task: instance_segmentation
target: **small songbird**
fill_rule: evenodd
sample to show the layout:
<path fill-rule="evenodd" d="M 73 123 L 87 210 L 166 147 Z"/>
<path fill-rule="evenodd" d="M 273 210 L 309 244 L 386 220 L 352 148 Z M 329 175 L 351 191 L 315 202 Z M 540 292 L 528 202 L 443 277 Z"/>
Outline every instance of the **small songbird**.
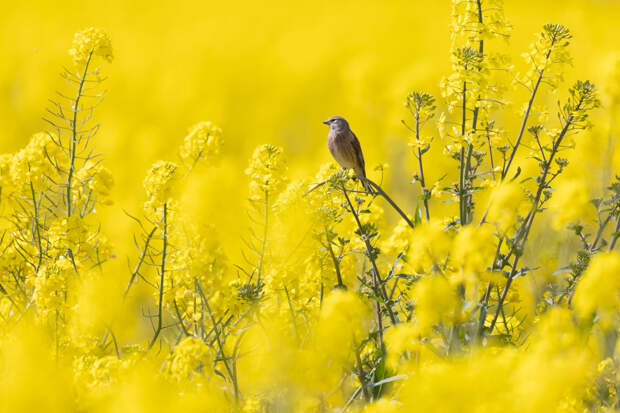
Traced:
<path fill-rule="evenodd" d="M 366 180 L 365 163 L 360 144 L 356 136 L 351 130 L 348 123 L 343 117 L 337 116 L 333 116 L 322 123 L 329 125 L 329 132 L 327 138 L 328 149 L 333 157 L 343 169 L 353 169 L 361 181 L 366 191 L 373 193 L 371 186 Z"/>

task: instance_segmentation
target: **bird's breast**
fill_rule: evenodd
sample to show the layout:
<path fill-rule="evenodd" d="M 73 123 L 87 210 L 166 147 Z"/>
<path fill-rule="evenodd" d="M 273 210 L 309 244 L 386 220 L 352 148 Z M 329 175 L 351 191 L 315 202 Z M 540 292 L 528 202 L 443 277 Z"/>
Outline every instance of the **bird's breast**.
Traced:
<path fill-rule="evenodd" d="M 354 168 L 356 165 L 356 156 L 354 149 L 345 133 L 330 132 L 328 135 L 327 140 L 328 149 L 336 161 L 344 168 Z"/>

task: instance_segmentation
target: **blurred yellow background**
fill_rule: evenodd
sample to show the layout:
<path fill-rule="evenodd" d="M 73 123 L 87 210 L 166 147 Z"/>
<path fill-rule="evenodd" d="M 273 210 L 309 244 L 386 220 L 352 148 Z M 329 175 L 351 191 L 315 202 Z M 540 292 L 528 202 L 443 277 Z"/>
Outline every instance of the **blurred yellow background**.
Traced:
<path fill-rule="evenodd" d="M 74 96 L 59 73 L 73 64 L 68 52 L 75 33 L 89 27 L 100 28 L 111 36 L 115 60 L 96 59 L 105 80 L 106 98 L 94 115 L 101 127 L 93 145 L 114 177 L 110 206 L 98 201 L 96 213 L 78 220 L 75 205 L 88 209 L 91 193 L 107 198 L 107 174 L 90 165 L 79 169 L 98 190 L 81 193 L 72 174 L 57 167 L 63 182 L 40 190 L 53 206 L 62 187 L 68 218 L 39 210 L 30 169 L 32 158 L 52 167 L 44 158 L 30 155 L 45 142 L 42 134 L 24 155 L 3 158 L 11 177 L 11 203 L 0 203 L 11 246 L 0 269 L 9 282 L 0 286 L 0 316 L 8 315 L 0 344 L 0 411 L 99 411 L 212 411 L 219 405 L 250 412 L 281 403 L 283 411 L 325 411 L 351 405 L 351 412 L 373 399 L 362 377 L 371 378 L 370 389 L 382 399 L 366 411 L 430 411 L 440 401 L 445 411 L 509 409 L 535 412 L 592 408 L 589 399 L 618 404 L 617 277 L 620 255 L 598 254 L 585 269 L 596 242 L 582 246 L 574 230 L 552 222 L 562 211 L 584 225 L 587 237 L 598 228 L 595 208 L 589 203 L 620 171 L 620 45 L 620 0 L 506 0 L 505 19 L 513 25 L 511 40 L 484 37 L 484 51 L 508 53 L 513 66 L 510 75 L 535 70 L 522 57 L 545 23 L 560 23 L 574 35 L 568 48 L 574 61 L 557 91 L 542 85 L 527 126 L 549 114 L 545 128 L 557 128 L 557 102 L 566 102 L 568 87 L 578 80 L 592 80 L 603 104 L 591 114 L 594 127 L 561 141 L 574 148 L 557 154 L 570 160 L 567 170 L 538 188 L 537 198 L 525 202 L 522 190 L 535 188 L 534 178 L 549 171 L 532 157 L 533 138 L 523 138 L 512 170 L 531 180 L 486 191 L 475 188 L 473 224 L 449 231 L 444 227 L 457 213 L 459 193 L 440 190 L 458 180 L 459 166 L 445 149 L 451 138 L 439 134 L 435 118 L 423 128 L 421 142 L 434 141 L 423 158 L 427 187 L 432 187 L 430 223 L 409 231 L 382 198 L 358 205 L 369 218 L 355 227 L 341 198 L 328 191 L 299 203 L 304 189 L 289 185 L 280 196 L 273 181 L 286 187 L 278 158 L 255 157 L 254 187 L 269 186 L 251 209 L 245 170 L 257 145 L 281 145 L 289 165 L 288 178 L 293 184 L 310 181 L 331 157 L 326 147 L 326 117 L 344 115 L 362 143 L 369 177 L 380 184 L 409 215 L 419 203 L 420 185 L 410 183 L 418 167 L 408 144 L 413 138 L 400 121 L 411 117 L 402 103 L 411 90 L 429 92 L 437 98 L 437 116 L 446 110 L 438 84 L 451 70 L 451 22 L 462 19 L 457 34 L 463 37 L 472 20 L 451 16 L 451 1 L 392 0 L 318 1 L 48 1 L 3 1 L 0 24 L 0 153 L 19 151 L 35 132 L 46 130 L 45 109 L 58 90 Z M 179 161 L 179 148 L 191 126 L 209 120 L 223 129 L 222 157 L 203 159 L 182 183 L 182 199 L 170 196 L 179 176 L 174 164 L 162 162 L 150 171 L 150 208 L 145 208 L 144 176 L 156 161 Z M 500 135 L 493 151 L 499 164 L 500 144 L 514 142 L 529 93 L 506 77 L 505 106 L 491 113 Z M 503 72 L 484 73 L 481 66 L 470 72 L 481 103 Z M 492 195 L 499 193 L 490 225 L 477 225 Z M 160 220 L 147 236 L 129 215 Z M 549 190 L 558 210 L 537 214 Z M 101 266 L 99 260 L 109 258 L 107 240 L 97 232 L 99 222 L 117 257 Z M 78 38 L 78 46 L 98 34 L 107 51 L 107 37 L 95 30 Z M 612 239 L 612 212 L 606 211 L 609 224 L 596 240 Z M 547 136 L 563 139 L 578 110 L 574 107 L 562 133 Z M 341 273 L 350 292 L 331 287 Z M 486 160 L 476 181 L 481 187 L 490 167 Z M 517 208 L 526 221 L 512 234 Z M 244 252 L 259 256 L 245 271 Z M 17 305 L 4 288 L 10 284 L 20 297 Z M 133 271 L 135 284 L 125 300 L 124 290 Z M 370 321 L 370 303 L 377 311 L 377 330 Z M 380 254 L 371 273 L 365 258 L 376 255 Z M 480 36 L 501 25 L 486 22 Z M 38 264 L 26 267 L 24 249 Z M 565 62 L 563 45 L 552 56 Z M 32 199 L 21 203 L 28 183 Z M 499 3 L 485 0 L 485 12 Z M 75 145 L 63 166 L 72 164 Z M 384 177 L 374 168 L 386 164 Z M 392 285 L 389 301 L 384 286 Z"/>
<path fill-rule="evenodd" d="M 230 257 L 238 256 L 240 238 L 248 224 L 245 216 L 247 188 L 244 170 L 256 144 L 271 143 L 284 146 L 292 176 L 312 175 L 322 163 L 330 160 L 325 143 L 327 128 L 320 122 L 331 115 L 345 115 L 362 143 L 369 171 L 381 163 L 388 163 L 387 186 L 410 212 L 415 207 L 418 187 L 408 186 L 415 160 L 407 151 L 408 132 L 399 122 L 408 116 L 401 103 L 413 87 L 435 94 L 441 109 L 438 82 L 449 71 L 450 1 L 323 1 L 301 2 L 279 1 L 179 1 L 169 2 L 123 1 L 5 2 L 0 17 L 0 137 L 0 152 L 12 152 L 23 146 L 32 134 L 45 128 L 42 119 L 47 100 L 65 87 L 58 73 L 71 62 L 67 52 L 74 32 L 90 26 L 100 27 L 111 34 L 116 59 L 110 64 L 102 63 L 107 97 L 95 116 L 102 126 L 95 145 L 115 177 L 114 204 L 100 211 L 104 229 L 116 246 L 120 259 L 114 265 L 126 266 L 134 223 L 122 212 L 139 213 L 144 199 L 142 181 L 147 168 L 158 159 L 174 159 L 188 127 L 202 120 L 211 120 L 223 128 L 225 140 L 224 158 L 216 168 L 198 170 L 191 176 L 187 198 L 198 223 L 216 223 Z M 553 22 L 567 26 L 575 36 L 570 49 L 575 63 L 566 75 L 567 85 L 578 79 L 590 79 L 605 91 L 618 53 L 620 1 L 532 1 L 505 1 L 506 18 L 513 24 L 513 36 L 508 44 L 495 43 L 493 47 L 510 53 L 516 71 L 525 64 L 520 56 L 544 23 Z M 510 119 L 500 119 L 510 131 L 520 117 L 515 113 L 524 100 L 520 97 Z M 432 180 L 437 179 L 442 165 L 428 165 Z M 609 126 L 602 123 L 591 134 L 605 136 Z M 424 133 L 437 135 L 433 124 Z"/>

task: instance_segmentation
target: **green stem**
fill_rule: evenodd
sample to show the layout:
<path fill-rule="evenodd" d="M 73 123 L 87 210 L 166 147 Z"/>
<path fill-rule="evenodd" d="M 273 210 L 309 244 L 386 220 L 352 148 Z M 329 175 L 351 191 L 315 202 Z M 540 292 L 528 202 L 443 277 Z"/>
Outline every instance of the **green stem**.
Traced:
<path fill-rule="evenodd" d="M 489 332 L 492 333 L 498 317 L 503 309 L 503 305 L 508 292 L 517 271 L 517 266 L 522 253 L 523 248 L 527 240 L 533 222 L 536 215 L 539 210 L 539 204 L 543 193 L 548 184 L 547 180 L 547 176 L 552 164 L 552 162 L 559 149 L 561 143 L 573 121 L 572 113 L 567 119 L 565 124 L 553 146 L 548 161 L 544 164 L 537 191 L 534 201 L 525 221 L 522 234 L 521 239 L 516 239 L 511 250 L 510 255 L 514 252 L 514 257 L 505 287 L 499 299 L 497 308 L 489 328 Z M 581 101 L 576 107 L 575 112 L 578 112 L 581 105 Z"/>
<path fill-rule="evenodd" d="M 465 186 L 469 188 L 471 179 L 469 174 L 471 167 L 471 160 L 473 149 L 473 144 L 469 143 L 466 158 L 464 173 L 464 178 Z M 468 192 L 465 196 L 465 219 L 464 226 L 471 222 L 470 217 L 472 210 L 471 206 L 472 198 L 472 194 Z"/>
<path fill-rule="evenodd" d="M 597 245 L 600 240 L 604 230 L 608 224 L 612 216 L 611 212 L 603 222 L 599 224 L 599 228 L 592 243 L 591 244 L 588 249 L 591 251 L 594 251 Z"/>
<path fill-rule="evenodd" d="M 363 369 L 363 366 L 360 355 L 360 351 L 356 349 L 355 353 L 357 364 L 358 372 L 358 376 L 364 397 L 367 402 L 370 402 L 372 397 L 370 390 L 368 388 L 368 384 L 366 380 L 365 373 Z"/>
<path fill-rule="evenodd" d="M 473 145 L 471 142 L 468 147 L 466 162 L 466 166 L 464 172 L 464 182 L 467 184 L 474 180 L 469 176 L 471 165 L 471 159 L 473 151 Z M 465 224 L 471 223 L 472 207 L 472 194 L 470 193 L 465 196 Z M 473 111 L 472 122 L 472 131 L 475 135 L 480 107 L 477 104 Z M 479 24 L 482 25 L 483 19 L 481 0 L 477 0 L 478 20 Z M 479 51 L 481 62 L 484 57 L 483 53 L 484 51 L 484 41 L 480 38 L 478 53 Z M 481 63 L 478 68 L 479 73 L 482 68 Z M 480 94 L 478 94 L 477 100 L 480 101 Z"/>
<path fill-rule="evenodd" d="M 329 235 L 329 231 L 326 226 L 324 228 L 326 236 L 327 248 L 330 254 L 330 256 L 334 265 L 335 270 L 337 279 L 337 287 L 346 289 L 347 287 L 343 282 L 341 273 L 340 269 L 340 265 L 339 261 L 334 252 Z"/>
<path fill-rule="evenodd" d="M 145 241 L 145 245 L 140 256 L 139 260 L 136 265 L 133 271 L 129 281 L 123 294 L 122 300 L 125 300 L 134 281 L 137 276 L 142 265 L 147 255 L 149 243 L 153 236 L 157 228 L 156 225 L 149 233 Z"/>
<path fill-rule="evenodd" d="M 361 237 L 365 245 L 367 251 L 367 255 L 371 263 L 373 276 L 373 287 L 376 297 L 383 300 L 391 321 L 393 325 L 398 324 L 398 320 L 391 307 L 388 302 L 387 293 L 383 284 L 383 280 L 381 279 L 377 265 L 373 255 L 373 249 L 366 235 L 358 215 L 349 197 L 344 184 L 342 187 L 343 193 L 345 197 L 356 222 Z M 383 349 L 383 337 L 382 320 L 379 302 L 377 300 L 377 306 L 379 329 L 381 344 Z"/>
<path fill-rule="evenodd" d="M 609 247 L 609 251 L 615 250 L 614 249 L 619 236 L 620 230 L 620 214 L 617 219 L 616 224 L 614 231 L 614 232 L 610 241 Z"/>
<path fill-rule="evenodd" d="M 378 194 L 382 196 L 399 214 L 407 223 L 412 229 L 416 226 L 414 224 L 402 210 L 385 192 L 381 187 L 374 182 L 368 178 L 362 178 L 366 181 L 376 190 Z"/>
<path fill-rule="evenodd" d="M 296 339 L 298 344 L 299 342 L 300 344 L 300 338 L 296 319 L 296 315 L 293 306 L 288 289 L 285 284 L 284 286 L 284 290 L 286 295 L 289 308 L 291 315 L 293 325 Z"/>
<path fill-rule="evenodd" d="M 164 203 L 163 208 L 163 241 L 162 254 L 160 266 L 160 282 L 159 286 L 158 309 L 158 322 L 156 330 L 154 335 L 148 347 L 149 349 L 153 346 L 157 339 L 162 329 L 163 321 L 163 300 L 165 276 L 165 268 L 167 253 L 167 241 L 168 237 L 167 228 L 167 203 Z"/>
<path fill-rule="evenodd" d="M 494 163 L 492 147 L 491 143 L 491 139 L 489 131 L 487 129 L 487 139 L 489 158 L 491 166 L 491 173 L 493 181 L 497 180 L 496 179 L 495 174 L 495 167 Z"/>
<path fill-rule="evenodd" d="M 38 260 L 35 272 L 38 272 L 42 264 L 43 256 L 42 240 L 41 239 L 39 219 L 39 210 L 32 181 L 30 181 L 31 196 L 33 204 L 34 212 L 34 221 L 38 252 Z"/>
<path fill-rule="evenodd" d="M 207 299 L 198 280 L 194 277 L 195 286 L 202 299 L 203 303 L 207 310 L 213 325 L 213 329 L 222 359 L 225 367 L 233 384 L 235 398 L 236 402 L 240 400 L 240 393 L 238 385 L 236 378 L 236 374 L 233 373 L 233 369 L 229 366 L 228 361 L 229 360 L 225 354 L 224 349 L 224 345 L 221 339 L 221 332 L 217 326 L 218 324 L 214 316 Z"/>
<path fill-rule="evenodd" d="M 423 199 L 425 214 L 427 221 L 431 220 L 430 219 L 430 215 L 427 194 L 427 189 L 426 189 L 424 173 L 422 158 L 422 153 L 420 148 L 418 144 L 417 153 L 419 173 L 419 178 L 423 195 Z M 416 125 L 415 129 L 416 139 L 419 144 L 420 141 L 420 133 L 419 135 L 420 120 L 419 113 L 420 109 L 419 105 L 416 105 L 416 110 L 415 117 Z"/>
<path fill-rule="evenodd" d="M 75 161 L 77 150 L 78 133 L 77 126 L 77 118 L 79 110 L 79 103 L 82 96 L 83 87 L 86 80 L 88 68 L 92 57 L 93 51 L 91 50 L 86 61 L 83 73 L 80 81 L 76 98 L 73 107 L 73 118 L 71 124 L 71 140 L 69 143 L 69 152 L 70 164 L 69 166 L 66 184 L 66 198 L 67 208 L 66 213 L 67 217 L 71 217 L 72 207 L 72 198 L 71 194 L 72 186 L 72 180 L 75 169 Z"/>
<path fill-rule="evenodd" d="M 268 191 L 265 191 L 264 212 L 264 226 L 263 237 L 262 242 L 257 271 L 257 287 L 261 288 L 260 287 L 262 271 L 263 264 L 266 247 L 268 230 L 269 204 L 269 195 Z"/>
<path fill-rule="evenodd" d="M 517 151 L 522 139 L 536 94 L 542 81 L 545 69 L 544 66 L 539 72 L 538 71 L 539 75 L 530 96 L 528 103 L 515 144 L 506 164 L 502 171 L 501 179 L 503 180 L 505 178 L 514 159 Z M 556 39 L 552 39 L 552 41 L 548 51 L 547 52 L 545 58 L 545 67 L 548 60 L 549 60 L 552 49 Z"/>
<path fill-rule="evenodd" d="M 461 146 L 459 157 L 459 219 L 462 227 L 466 223 L 465 190 L 465 161 L 464 148 Z M 467 84 L 464 80 L 463 84 L 462 95 L 462 112 L 461 133 L 461 137 L 464 141 L 466 126 L 466 100 Z M 468 70 L 466 66 L 464 70 Z"/>

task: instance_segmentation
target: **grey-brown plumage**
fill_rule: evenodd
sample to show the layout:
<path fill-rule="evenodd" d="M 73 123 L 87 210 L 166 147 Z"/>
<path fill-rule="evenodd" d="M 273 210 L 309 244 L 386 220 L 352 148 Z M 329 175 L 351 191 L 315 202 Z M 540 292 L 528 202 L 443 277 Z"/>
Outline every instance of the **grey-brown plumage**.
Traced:
<path fill-rule="evenodd" d="M 347 121 L 343 118 L 339 116 L 333 116 L 322 123 L 329 125 L 329 132 L 327 138 L 327 142 L 328 148 L 334 159 L 340 164 L 343 169 L 353 169 L 362 182 L 366 191 L 373 192 L 366 180 L 365 163 L 360 143 L 356 136 L 351 130 Z"/>

